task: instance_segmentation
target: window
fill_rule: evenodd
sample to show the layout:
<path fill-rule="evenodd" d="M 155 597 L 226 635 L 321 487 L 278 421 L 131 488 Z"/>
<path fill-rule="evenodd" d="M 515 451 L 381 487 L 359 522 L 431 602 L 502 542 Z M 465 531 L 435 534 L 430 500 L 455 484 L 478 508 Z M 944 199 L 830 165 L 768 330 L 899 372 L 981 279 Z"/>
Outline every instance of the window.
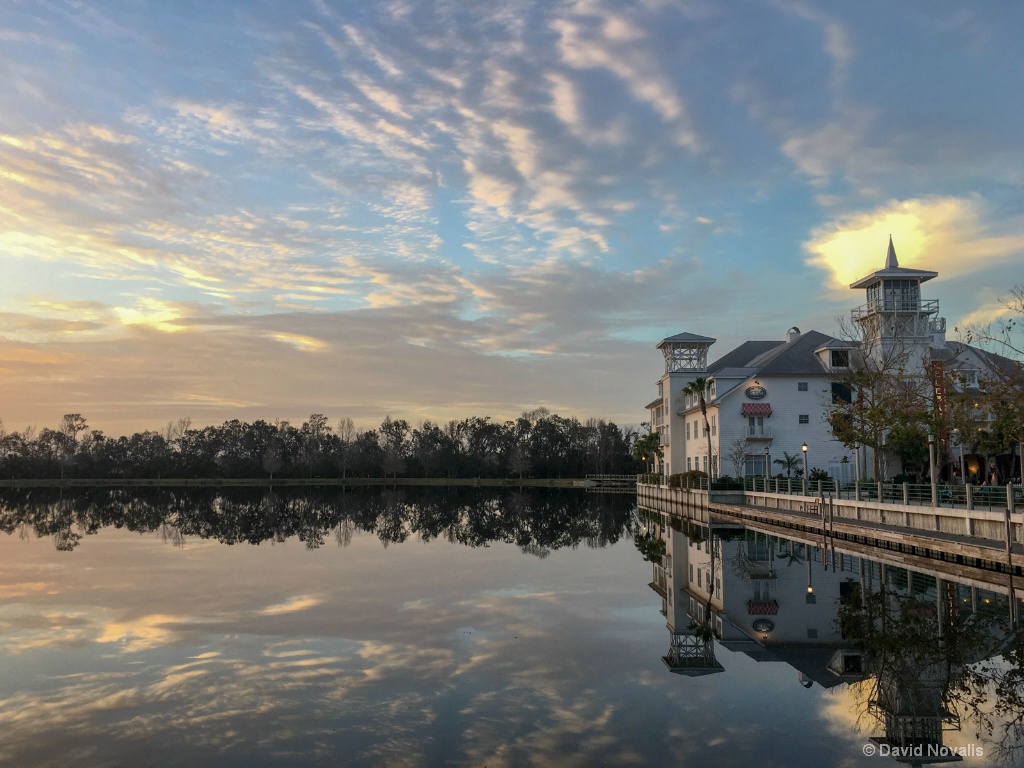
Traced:
<path fill-rule="evenodd" d="M 762 454 L 760 455 L 749 455 L 745 456 L 744 471 L 745 476 L 761 476 L 766 475 L 766 456 Z"/>
<path fill-rule="evenodd" d="M 852 388 L 846 384 L 838 382 L 832 382 L 831 387 L 832 400 L 833 404 L 844 403 L 852 403 Z"/>
<path fill-rule="evenodd" d="M 697 586 L 700 587 L 702 586 L 702 571 L 701 569 L 697 569 L 697 574 L 696 572 L 697 580 Z"/>
<path fill-rule="evenodd" d="M 712 414 L 711 419 L 711 435 L 714 436 L 717 434 L 717 416 Z"/>
<path fill-rule="evenodd" d="M 800 414 L 798 417 L 799 424 L 809 424 L 809 415 L 805 414 Z"/>
<path fill-rule="evenodd" d="M 704 464 L 703 470 L 707 475 L 708 471 L 708 457 L 705 455 L 703 458 L 703 466 Z"/>
<path fill-rule="evenodd" d="M 835 368 L 849 368 L 849 350 L 832 350 L 830 353 L 830 367 Z"/>
<path fill-rule="evenodd" d="M 659 381 L 657 387 L 658 385 L 658 397 L 661 398 L 663 397 L 663 382 Z"/>
<path fill-rule="evenodd" d="M 804 392 L 808 391 L 808 382 L 798 382 L 798 391 Z"/>
<path fill-rule="evenodd" d="M 692 469 L 691 464 L 691 458 L 689 457 L 687 457 L 687 470 L 689 471 Z"/>
<path fill-rule="evenodd" d="M 690 424 L 688 421 L 686 424 L 686 438 L 688 441 L 691 437 L 690 430 Z"/>
<path fill-rule="evenodd" d="M 963 369 L 958 372 L 963 386 L 971 388 L 979 388 L 978 371 L 975 369 Z"/>
<path fill-rule="evenodd" d="M 716 382 L 712 379 L 709 386 L 709 393 L 711 398 L 714 398 L 716 395 Z"/>
<path fill-rule="evenodd" d="M 690 580 L 693 581 L 694 577 L 694 568 L 692 562 L 689 566 L 689 570 Z"/>

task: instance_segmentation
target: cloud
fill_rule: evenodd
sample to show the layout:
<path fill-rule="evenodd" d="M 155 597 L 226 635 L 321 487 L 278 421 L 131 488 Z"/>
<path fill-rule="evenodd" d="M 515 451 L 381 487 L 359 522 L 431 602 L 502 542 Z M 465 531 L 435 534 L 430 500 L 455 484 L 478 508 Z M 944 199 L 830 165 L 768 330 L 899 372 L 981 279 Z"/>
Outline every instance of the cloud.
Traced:
<path fill-rule="evenodd" d="M 597 4 L 577 3 L 561 18 L 555 21 L 554 27 L 560 36 L 559 49 L 564 62 L 575 69 L 603 69 L 612 73 L 622 81 L 636 100 L 649 105 L 662 120 L 674 128 L 676 143 L 692 151 L 698 149 L 699 143 L 690 121 L 684 101 L 644 42 L 648 33 L 623 11 L 618 8 L 604 7 Z"/>
<path fill-rule="evenodd" d="M 982 263 L 987 269 L 1019 258 L 1024 249 L 1024 218 L 995 218 L 983 197 L 931 197 L 889 202 L 873 210 L 841 217 L 815 230 L 802 247 L 810 256 L 805 263 L 822 270 L 829 276 L 833 289 L 845 292 L 849 284 L 883 267 L 890 234 L 901 266 L 936 271 L 946 280 L 977 271 Z"/>
<path fill-rule="evenodd" d="M 185 617 L 154 614 L 140 617 L 136 619 L 111 622 L 106 624 L 96 642 L 101 643 L 118 643 L 124 652 L 134 653 L 174 643 L 180 640 L 181 636 L 172 626 L 186 622 Z"/>

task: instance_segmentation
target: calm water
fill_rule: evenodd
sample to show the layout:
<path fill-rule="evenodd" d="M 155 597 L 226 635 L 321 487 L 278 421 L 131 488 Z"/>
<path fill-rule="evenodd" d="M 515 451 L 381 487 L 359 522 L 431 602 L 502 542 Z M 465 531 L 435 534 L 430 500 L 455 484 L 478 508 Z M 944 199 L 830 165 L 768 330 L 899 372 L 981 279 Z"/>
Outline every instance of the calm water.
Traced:
<path fill-rule="evenodd" d="M 756 570 L 768 561 L 774 598 L 785 607 L 787 583 L 802 595 L 809 563 L 817 582 L 817 606 L 835 617 L 841 584 L 866 571 L 853 561 L 835 566 L 808 544 L 732 530 L 711 549 L 698 532 L 642 521 L 650 536 L 669 540 L 660 566 L 644 560 L 631 535 L 638 521 L 633 498 L 572 493 L 490 493 L 463 491 L 194 495 L 170 492 L 146 497 L 106 491 L 70 498 L 39 492 L 0 496 L 0 585 L 4 598 L 0 616 L 0 764 L 17 766 L 186 765 L 569 765 L 898 765 L 890 758 L 864 757 L 868 737 L 882 732 L 865 714 L 870 679 L 829 675 L 826 666 L 841 640 L 833 623 L 820 618 L 819 640 L 785 640 L 785 609 L 771 616 L 780 642 L 757 643 L 728 597 L 759 580 Z M 710 555 L 709 571 L 725 579 L 724 627 L 712 645 L 717 672 L 699 676 L 672 673 L 664 660 L 675 634 L 687 633 L 686 567 L 701 562 L 695 551 Z M 967 727 L 946 735 L 946 746 L 982 744 Z M 968 590 L 968 599 L 999 602 L 998 592 Z M 992 765 L 989 755 L 965 759 L 966 765 Z M 918 584 L 920 593 L 934 604 L 936 592 Z"/>

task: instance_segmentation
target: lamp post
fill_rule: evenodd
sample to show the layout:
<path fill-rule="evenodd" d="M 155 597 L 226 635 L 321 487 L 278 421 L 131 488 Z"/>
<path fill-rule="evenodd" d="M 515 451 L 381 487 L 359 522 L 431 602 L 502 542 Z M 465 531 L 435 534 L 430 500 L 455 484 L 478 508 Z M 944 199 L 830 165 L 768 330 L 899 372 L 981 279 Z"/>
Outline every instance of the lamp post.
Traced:
<path fill-rule="evenodd" d="M 860 497 L 859 486 L 861 478 L 860 461 L 861 447 L 859 443 L 854 445 L 855 455 L 855 479 L 854 488 L 856 500 L 859 501 Z"/>
<path fill-rule="evenodd" d="M 805 441 L 802 446 L 803 458 L 803 495 L 807 496 L 809 478 L 808 473 L 808 446 Z"/>
<path fill-rule="evenodd" d="M 936 437 L 933 431 L 929 430 L 927 437 L 928 441 L 931 496 L 931 503 L 933 507 L 938 506 L 937 482 L 936 471 Z"/>
<path fill-rule="evenodd" d="M 765 492 L 768 492 L 769 488 L 770 466 L 770 448 L 767 444 L 765 447 Z"/>
<path fill-rule="evenodd" d="M 953 428 L 953 434 L 957 443 L 959 455 L 959 471 L 961 484 L 966 484 L 966 476 L 964 463 L 963 444 L 961 440 L 960 430 L 957 428 Z"/>

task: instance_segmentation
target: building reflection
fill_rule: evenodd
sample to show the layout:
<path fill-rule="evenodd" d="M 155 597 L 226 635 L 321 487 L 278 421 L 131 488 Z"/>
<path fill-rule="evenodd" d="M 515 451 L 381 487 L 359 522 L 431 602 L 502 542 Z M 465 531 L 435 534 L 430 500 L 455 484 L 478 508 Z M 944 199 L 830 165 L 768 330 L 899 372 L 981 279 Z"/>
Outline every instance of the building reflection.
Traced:
<path fill-rule="evenodd" d="M 660 596 L 670 636 L 670 651 L 663 659 L 672 672 L 692 675 L 723 670 L 714 646 L 744 654 L 757 662 L 789 664 L 804 688 L 848 686 L 873 729 L 871 736 L 881 754 L 911 764 L 961 761 L 962 755 L 945 744 L 945 733 L 961 730 L 964 717 L 979 730 L 1001 736 L 1000 750 L 1020 749 L 1024 714 L 1024 659 L 1017 625 L 1013 624 L 1010 597 L 1012 586 L 1005 575 L 968 567 L 954 568 L 946 561 L 898 560 L 881 550 L 857 551 L 762 525 L 755 527 L 713 520 L 710 526 L 651 511 L 648 523 L 664 543 L 665 556 L 653 563 L 652 589 Z M 997 696 L 998 706 L 991 707 L 989 696 Z"/>

